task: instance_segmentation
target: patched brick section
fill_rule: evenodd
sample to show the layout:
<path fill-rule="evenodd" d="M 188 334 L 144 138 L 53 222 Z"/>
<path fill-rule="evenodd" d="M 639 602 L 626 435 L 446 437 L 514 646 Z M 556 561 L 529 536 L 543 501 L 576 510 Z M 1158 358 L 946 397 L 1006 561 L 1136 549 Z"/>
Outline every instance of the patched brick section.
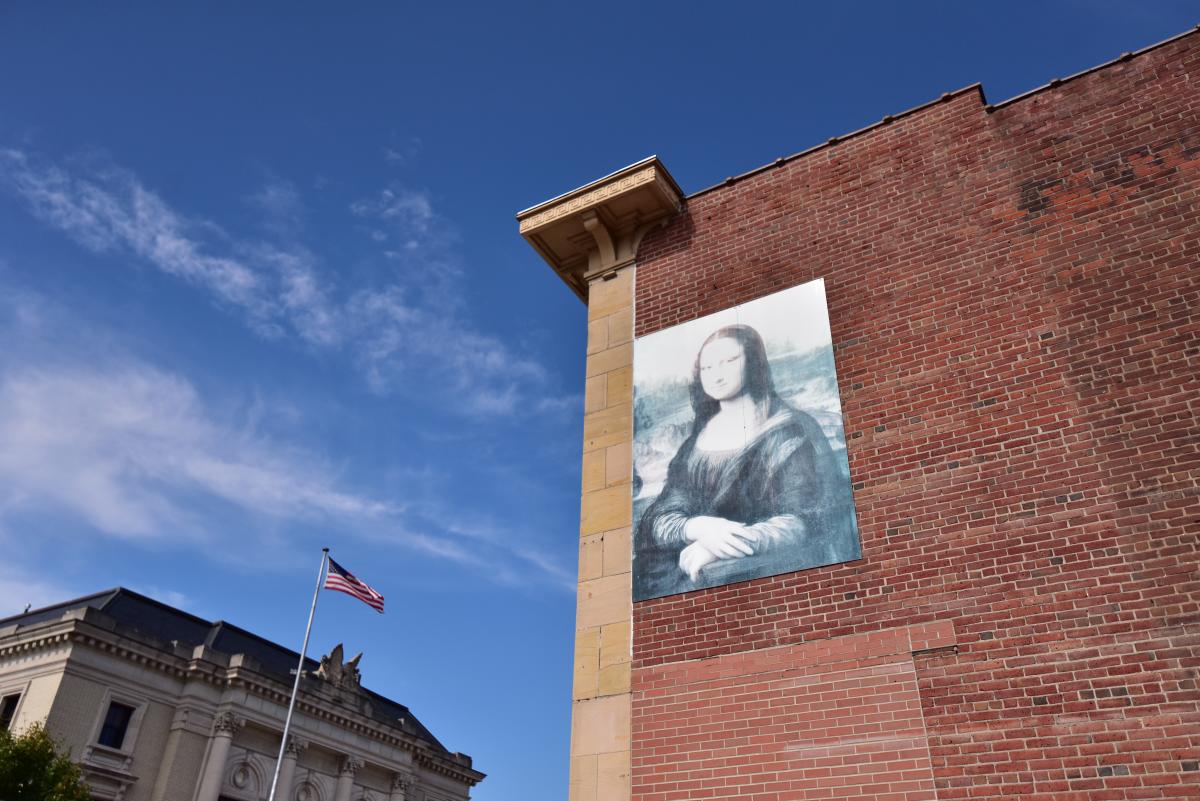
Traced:
<path fill-rule="evenodd" d="M 864 559 L 634 605 L 634 687 L 643 671 L 923 623 L 954 622 L 956 645 L 943 647 L 936 629 L 912 642 L 939 799 L 1200 799 L 1200 558 L 1200 67 L 1200 35 L 1194 34 L 987 113 L 975 92 L 963 93 L 851 139 L 688 200 L 686 214 L 644 240 L 639 256 L 635 330 L 639 336 L 811 279 L 825 278 Z M 635 799 L 692 797 L 682 788 L 634 793 Z M 778 799 L 820 797 L 780 791 Z M 635 765 L 655 755 L 634 750 Z"/>
<path fill-rule="evenodd" d="M 908 627 L 911 651 L 916 652 L 945 648 L 954 646 L 957 642 L 953 621 L 940 621 Z"/>
<path fill-rule="evenodd" d="M 640 669 L 634 673 L 633 790 L 635 798 L 659 801 L 706 798 L 772 799 L 890 799 L 916 801 L 936 798 L 918 685 L 906 628 L 825 641 Z"/>

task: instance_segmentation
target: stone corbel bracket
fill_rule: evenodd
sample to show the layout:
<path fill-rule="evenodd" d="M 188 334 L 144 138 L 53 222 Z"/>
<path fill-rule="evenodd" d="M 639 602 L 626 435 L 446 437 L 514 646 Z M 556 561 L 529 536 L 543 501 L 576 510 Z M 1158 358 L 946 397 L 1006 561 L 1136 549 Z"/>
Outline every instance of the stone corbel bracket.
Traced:
<path fill-rule="evenodd" d="M 683 193 L 659 159 L 651 156 L 591 183 L 521 212 L 517 216 L 520 233 L 579 297 L 586 303 L 589 282 L 613 272 L 633 262 L 642 237 L 654 226 L 664 224 L 683 209 Z"/>

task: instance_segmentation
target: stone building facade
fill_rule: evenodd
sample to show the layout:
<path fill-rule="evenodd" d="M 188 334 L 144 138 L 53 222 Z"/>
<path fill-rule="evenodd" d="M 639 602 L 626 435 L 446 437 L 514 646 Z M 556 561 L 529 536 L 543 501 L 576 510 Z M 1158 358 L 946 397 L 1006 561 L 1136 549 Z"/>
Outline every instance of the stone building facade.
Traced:
<path fill-rule="evenodd" d="M 298 654 L 230 624 L 206 621 L 128 590 L 115 589 L 0 621 L 0 704 L 5 724 L 16 730 L 40 721 L 81 766 L 96 798 L 101 801 L 261 801 L 268 798 Z M 343 661 L 340 647 L 319 662 L 309 659 L 281 769 L 277 798 L 281 801 L 467 801 L 470 788 L 483 778 L 465 754 L 449 752 L 407 708 L 360 685 L 357 660 Z"/>
<path fill-rule="evenodd" d="M 989 104 L 975 85 L 686 197 L 654 157 L 518 214 L 521 234 L 588 306 L 579 574 L 570 782 L 570 801 L 710 799 L 1194 799 L 1200 797 L 1200 92 L 1200 33 L 1191 32 L 1001 103 Z M 642 601 L 631 601 L 632 365 L 637 338 L 819 278 L 825 281 L 862 559 Z"/>

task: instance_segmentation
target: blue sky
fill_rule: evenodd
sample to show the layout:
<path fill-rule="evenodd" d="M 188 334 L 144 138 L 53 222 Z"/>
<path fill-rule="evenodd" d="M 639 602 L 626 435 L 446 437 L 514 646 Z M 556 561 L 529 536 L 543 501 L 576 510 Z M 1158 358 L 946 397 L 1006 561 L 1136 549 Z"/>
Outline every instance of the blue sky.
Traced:
<path fill-rule="evenodd" d="M 1077 3 L 771 4 L 655 3 L 305 4 L 5 4 L 0 11 L 0 543 L 0 615 L 120 584 L 298 646 L 321 546 L 388 596 L 385 617 L 346 597 L 327 592 L 318 611 L 313 651 L 362 650 L 365 684 L 408 704 L 450 748 L 469 752 L 490 776 L 475 793 L 485 801 L 565 798 L 586 310 L 517 235 L 514 212 L 656 152 L 689 192 L 979 80 L 993 103 L 1180 32 L 1200 21 L 1190 2 Z"/>

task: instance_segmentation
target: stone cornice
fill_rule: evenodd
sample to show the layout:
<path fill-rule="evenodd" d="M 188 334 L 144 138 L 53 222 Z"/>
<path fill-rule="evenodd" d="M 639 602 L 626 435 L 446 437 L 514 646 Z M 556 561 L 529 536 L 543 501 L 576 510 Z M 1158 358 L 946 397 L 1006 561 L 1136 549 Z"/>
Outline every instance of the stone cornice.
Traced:
<path fill-rule="evenodd" d="M 410 752 L 417 764 L 473 784 L 483 778 L 483 774 L 470 770 L 465 770 L 453 760 L 434 751 L 423 741 L 367 715 L 360 714 L 326 701 L 316 694 L 302 690 L 296 702 L 296 710 L 310 718 L 329 723 L 336 727 Z M 241 667 L 229 669 L 227 677 L 227 685 L 245 690 L 285 707 L 290 697 L 290 688 L 251 670 Z"/>
<path fill-rule="evenodd" d="M 664 223 L 681 210 L 684 196 L 658 157 L 650 157 L 572 191 L 518 213 L 519 232 L 577 295 L 586 302 L 590 280 L 632 263 L 642 236 L 654 225 Z"/>
<path fill-rule="evenodd" d="M 66 617 L 0 636 L 0 657 L 55 649 L 70 645 L 78 645 L 97 650 L 186 681 L 202 681 L 220 687 L 237 687 L 284 706 L 289 702 L 291 687 L 254 670 L 248 662 L 235 656 L 226 662 L 225 656 L 200 647 L 193 649 L 176 648 L 170 652 L 88 621 L 86 615 Z M 463 765 L 453 757 L 434 750 L 426 742 L 384 722 L 338 704 L 303 688 L 297 700 L 297 711 L 341 729 L 410 753 L 416 765 L 472 786 L 484 778 L 484 774 Z M 263 720 L 268 727 L 279 722 Z"/>

